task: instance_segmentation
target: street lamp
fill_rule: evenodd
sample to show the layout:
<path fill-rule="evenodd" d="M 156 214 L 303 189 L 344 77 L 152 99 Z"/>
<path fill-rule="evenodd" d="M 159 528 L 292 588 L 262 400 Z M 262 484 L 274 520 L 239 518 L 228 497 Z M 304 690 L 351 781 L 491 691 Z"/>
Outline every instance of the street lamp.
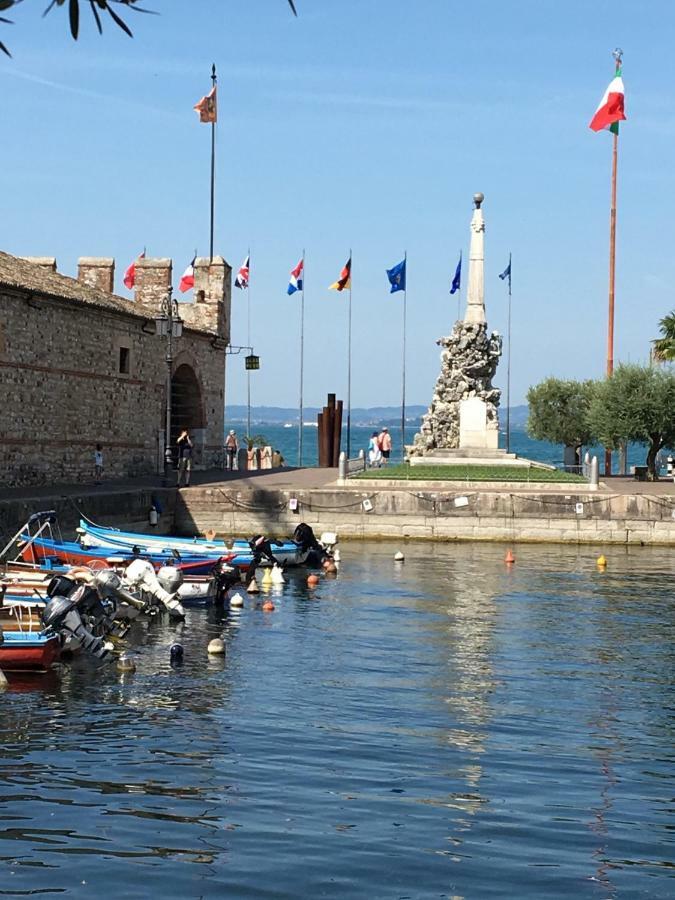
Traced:
<path fill-rule="evenodd" d="M 182 337 L 183 321 L 179 314 L 177 301 L 171 295 L 172 291 L 170 287 L 168 293 L 162 300 L 160 315 L 155 318 L 156 335 L 167 340 L 166 354 L 165 358 L 167 367 L 166 380 L 165 441 L 163 485 L 167 487 L 169 480 L 169 473 L 172 466 L 171 427 L 172 383 L 173 339 Z"/>

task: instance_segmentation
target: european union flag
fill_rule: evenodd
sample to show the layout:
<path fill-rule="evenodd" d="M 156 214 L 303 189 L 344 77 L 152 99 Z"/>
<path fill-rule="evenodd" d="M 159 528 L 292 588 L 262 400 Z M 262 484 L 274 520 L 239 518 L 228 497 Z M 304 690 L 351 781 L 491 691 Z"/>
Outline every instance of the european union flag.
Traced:
<path fill-rule="evenodd" d="M 508 278 L 510 286 L 511 282 L 511 257 L 509 263 L 507 267 L 499 276 L 502 281 Z"/>
<path fill-rule="evenodd" d="M 461 283 L 461 276 L 462 256 L 460 251 L 460 257 L 457 265 L 455 274 L 452 283 L 450 293 L 453 294 L 460 289 Z"/>
<path fill-rule="evenodd" d="M 390 283 L 391 284 L 390 293 L 406 290 L 406 261 L 405 259 L 390 269 L 386 270 L 387 276 Z"/>

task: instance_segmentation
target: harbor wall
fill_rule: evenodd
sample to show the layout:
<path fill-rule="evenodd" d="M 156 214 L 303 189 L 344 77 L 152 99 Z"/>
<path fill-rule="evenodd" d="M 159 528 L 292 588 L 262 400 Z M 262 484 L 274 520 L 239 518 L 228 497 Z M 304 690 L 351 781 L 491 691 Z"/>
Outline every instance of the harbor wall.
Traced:
<path fill-rule="evenodd" d="M 175 509 L 175 526 L 181 533 L 190 534 L 212 530 L 219 536 L 265 533 L 277 536 L 289 536 L 300 521 L 308 522 L 318 535 L 323 531 L 337 531 L 341 538 L 362 539 L 419 539 L 453 541 L 504 541 L 675 545 L 675 497 L 650 494 L 592 494 L 586 493 L 555 494 L 549 491 L 511 492 L 482 490 L 476 491 L 372 490 L 368 491 L 334 488 L 289 491 L 279 490 L 238 490 L 232 485 L 195 487 L 179 493 Z M 288 508 L 291 497 L 298 501 L 296 513 Z M 373 508 L 368 512 L 362 505 L 367 499 Z"/>

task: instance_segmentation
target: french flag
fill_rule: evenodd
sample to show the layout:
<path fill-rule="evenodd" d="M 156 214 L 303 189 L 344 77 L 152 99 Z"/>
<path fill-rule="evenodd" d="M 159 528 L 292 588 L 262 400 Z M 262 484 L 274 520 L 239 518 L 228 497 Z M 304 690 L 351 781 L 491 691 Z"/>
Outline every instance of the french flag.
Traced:
<path fill-rule="evenodd" d="M 195 255 L 192 260 L 184 272 L 179 283 L 179 290 L 184 293 L 190 290 L 194 287 L 195 280 L 194 273 L 194 266 L 196 259 Z"/>
<path fill-rule="evenodd" d="M 136 271 L 136 259 L 127 268 L 124 273 L 123 282 L 129 291 L 135 287 Z M 145 258 L 145 250 L 139 255 L 138 259 L 142 259 Z"/>
<path fill-rule="evenodd" d="M 297 291 L 303 291 L 303 280 L 304 258 L 299 261 L 299 262 L 295 268 L 291 270 L 289 283 L 287 291 L 288 295 L 291 295 Z"/>

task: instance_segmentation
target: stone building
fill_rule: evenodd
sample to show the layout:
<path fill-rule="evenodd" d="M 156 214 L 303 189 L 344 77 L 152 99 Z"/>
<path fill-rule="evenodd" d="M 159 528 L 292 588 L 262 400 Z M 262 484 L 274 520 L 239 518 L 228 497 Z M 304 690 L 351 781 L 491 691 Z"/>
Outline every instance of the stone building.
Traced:
<path fill-rule="evenodd" d="M 77 280 L 57 273 L 54 258 L 19 258 L 0 252 L 0 485 L 32 485 L 93 479 L 93 453 L 97 443 L 103 444 L 106 478 L 132 476 L 161 471 L 163 458 L 167 380 L 166 340 L 156 335 L 155 321 L 172 280 L 172 260 L 143 258 L 136 263 L 135 300 L 114 295 L 114 259 L 80 258 Z M 231 268 L 222 257 L 195 260 L 194 301 L 178 303 L 184 324 L 182 336 L 174 341 L 172 369 L 172 444 L 181 428 L 190 428 L 195 440 L 195 466 L 219 464 L 223 449 L 225 352 L 230 336 Z"/>

